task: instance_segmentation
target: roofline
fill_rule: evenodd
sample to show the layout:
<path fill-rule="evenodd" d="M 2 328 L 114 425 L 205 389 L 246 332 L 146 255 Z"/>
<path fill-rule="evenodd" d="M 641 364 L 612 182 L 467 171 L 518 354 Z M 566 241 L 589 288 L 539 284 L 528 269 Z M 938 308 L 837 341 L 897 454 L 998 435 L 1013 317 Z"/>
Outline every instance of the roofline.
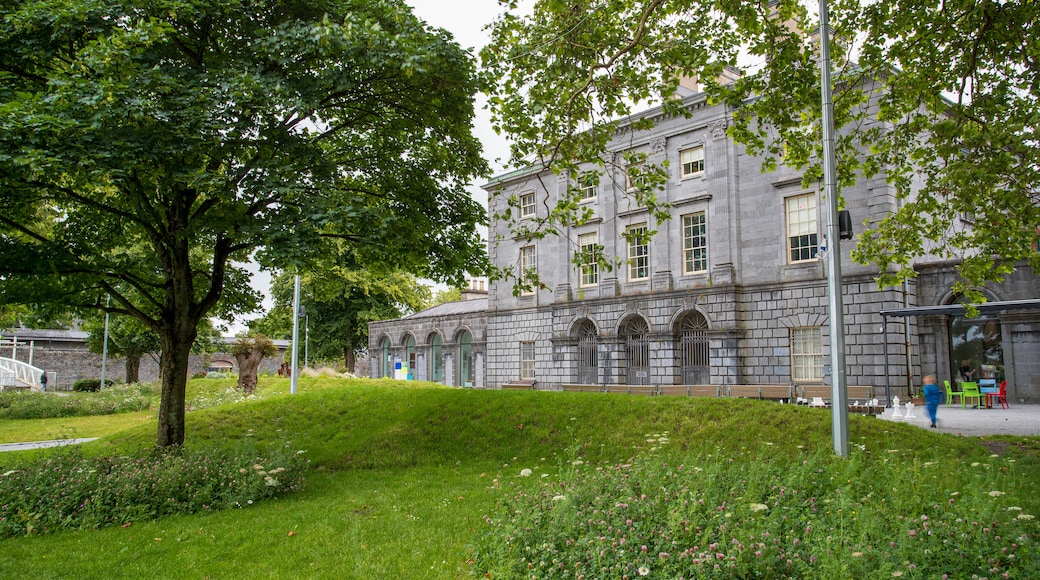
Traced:
<path fill-rule="evenodd" d="M 961 304 L 942 305 L 881 310 L 880 314 L 884 317 L 904 317 L 938 315 L 964 315 L 966 310 L 965 305 Z M 988 302 L 973 306 L 979 313 L 986 314 L 1001 313 L 1014 311 L 1035 310 L 1040 310 L 1040 298 L 1023 300 Z"/>

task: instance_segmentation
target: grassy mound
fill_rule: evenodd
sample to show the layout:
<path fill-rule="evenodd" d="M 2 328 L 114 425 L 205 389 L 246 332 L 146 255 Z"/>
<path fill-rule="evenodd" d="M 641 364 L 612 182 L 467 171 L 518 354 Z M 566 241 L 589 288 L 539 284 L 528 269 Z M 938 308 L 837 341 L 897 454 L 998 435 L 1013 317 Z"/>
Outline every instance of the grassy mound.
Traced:
<path fill-rule="evenodd" d="M 11 574 L 59 577 L 73 569 L 82 578 L 185 577 L 389 577 L 458 578 L 491 573 L 495 577 L 554 576 L 565 559 L 570 578 L 580 575 L 565 539 L 589 549 L 604 533 L 588 525 L 591 501 L 626 503 L 633 513 L 605 513 L 597 521 L 623 530 L 628 520 L 677 544 L 669 549 L 640 538 L 637 553 L 617 554 L 593 576 L 669 574 L 664 561 L 690 563 L 725 554 L 717 575 L 766 573 L 775 576 L 815 576 L 823 562 L 840 562 L 825 571 L 880 577 L 940 577 L 926 562 L 896 561 L 915 549 L 939 551 L 945 544 L 912 544 L 924 535 L 921 514 L 951 527 L 957 523 L 930 511 L 954 498 L 956 509 L 979 510 L 978 522 L 1015 520 L 1028 541 L 1007 538 L 987 525 L 986 550 L 1008 548 L 1021 559 L 1036 558 L 1028 516 L 1040 512 L 1032 487 L 1040 473 L 1037 438 L 960 438 L 866 417 L 850 416 L 851 458 L 833 458 L 829 411 L 747 400 L 630 397 L 604 394 L 461 390 L 411 383 L 303 377 L 298 395 L 288 395 L 288 379 L 261 381 L 261 397 L 189 412 L 187 451 L 237 447 L 245 439 L 263 447 L 288 444 L 305 451 L 311 467 L 304 490 L 276 501 L 225 512 L 167 518 L 128 527 L 4 540 L 0 566 Z M 114 455 L 152 447 L 154 422 L 127 429 L 83 447 L 83 454 Z M 1006 558 L 952 549 L 949 558 L 970 558 L 982 577 L 1025 577 Z M 664 506 L 673 491 L 711 504 L 711 510 L 661 511 L 630 499 L 644 494 Z M 728 513 L 743 525 L 721 550 L 706 529 L 717 529 Z M 217 379 L 190 382 L 189 399 L 230 386 Z M 756 568 L 754 551 L 793 562 L 791 568 Z M 556 553 L 546 562 L 508 551 L 516 548 Z M 784 499 L 770 496 L 775 485 L 798 491 Z M 767 531 L 779 544 L 756 539 Z M 531 521 L 509 515 L 522 508 Z M 879 541 L 887 533 L 899 550 Z M 734 509 L 713 513 L 725 501 Z M 982 541 L 965 537 L 955 543 Z"/>

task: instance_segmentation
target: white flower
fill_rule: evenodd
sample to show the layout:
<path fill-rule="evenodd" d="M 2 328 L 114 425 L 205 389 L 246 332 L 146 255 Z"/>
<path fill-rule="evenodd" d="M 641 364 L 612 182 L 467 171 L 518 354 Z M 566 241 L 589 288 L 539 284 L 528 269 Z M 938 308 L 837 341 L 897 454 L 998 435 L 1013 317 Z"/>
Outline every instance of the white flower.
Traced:
<path fill-rule="evenodd" d="M 584 464 L 585 463 L 581 460 L 576 460 L 572 462 L 573 463 L 571 464 L 576 466 Z"/>
<path fill-rule="evenodd" d="M 552 501 L 562 501 L 566 499 L 564 495 L 555 495 L 552 499 Z"/>
<path fill-rule="evenodd" d="M 531 469 L 526 468 L 521 470 L 520 475 L 520 476 L 524 477 L 528 477 L 532 475 L 533 473 Z"/>
<path fill-rule="evenodd" d="M 760 503 L 753 503 L 749 506 L 751 510 L 755 512 L 764 511 L 768 509 L 768 506 L 765 505 Z"/>
<path fill-rule="evenodd" d="M 1036 517 L 1030 514 L 1020 514 L 1016 516 L 1016 519 L 1021 520 L 1032 520 Z"/>
<path fill-rule="evenodd" d="M 1004 493 L 1005 492 L 993 490 L 995 491 L 990 491 L 988 494 L 992 497 L 998 497 L 1004 495 Z"/>
<path fill-rule="evenodd" d="M 645 566 L 641 566 L 638 570 L 639 575 L 642 576 L 648 576 L 650 571 L 649 568 Z"/>

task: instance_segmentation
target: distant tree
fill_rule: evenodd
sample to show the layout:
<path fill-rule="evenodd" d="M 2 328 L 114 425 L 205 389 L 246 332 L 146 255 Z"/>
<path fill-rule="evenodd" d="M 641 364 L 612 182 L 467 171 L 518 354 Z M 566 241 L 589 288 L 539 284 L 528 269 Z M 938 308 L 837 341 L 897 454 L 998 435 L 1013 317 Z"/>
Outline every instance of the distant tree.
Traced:
<path fill-rule="evenodd" d="M 479 86 L 472 58 L 443 31 L 430 29 L 400 0 L 128 0 L 124 2 L 8 0 L 0 4 L 0 270 L 0 304 L 51 304 L 131 316 L 156 333 L 161 345 L 162 396 L 158 415 L 157 446 L 181 445 L 185 438 L 185 389 L 189 355 L 202 320 L 254 311 L 258 300 L 243 264 L 253 257 L 266 267 L 299 267 L 315 257 L 350 249 L 371 264 L 392 264 L 431 279 L 458 282 L 485 253 L 476 226 L 487 218 L 466 187 L 488 169 L 472 132 L 473 96 Z"/>
<path fill-rule="evenodd" d="M 161 344 L 156 333 L 136 319 L 125 316 L 111 316 L 109 321 L 108 336 L 108 355 L 117 358 L 125 358 L 125 382 L 130 383 L 139 382 L 141 361 L 144 356 L 150 356 L 161 369 Z M 215 352 L 223 347 L 219 331 L 207 320 L 203 320 L 191 350 L 192 354 L 205 354 Z M 88 332 L 86 343 L 90 351 L 99 354 L 104 353 L 104 317 L 94 317 L 83 321 L 82 328 Z"/>
<path fill-rule="evenodd" d="M 915 275 L 915 257 L 931 254 L 956 260 L 962 280 L 959 288 L 978 300 L 978 287 L 1007 275 L 1023 260 L 1040 272 L 1040 136 L 1037 131 L 1040 114 L 1040 25 L 1040 3 L 1027 1 L 953 0 L 943 2 L 842 0 L 830 3 L 838 187 L 846 186 L 858 179 L 887 179 L 900 201 L 898 212 L 865 227 L 852 257 L 877 264 L 882 285 Z M 608 144 L 654 126 L 655 119 L 632 119 L 631 113 L 655 104 L 664 110 L 660 118 L 691 115 L 675 95 L 681 77 L 697 79 L 712 103 L 726 102 L 732 113 L 727 132 L 770 170 L 780 163 L 803 171 L 803 186 L 814 187 L 821 175 L 822 125 L 819 44 L 806 36 L 819 28 L 819 17 L 799 0 L 710 1 L 706 0 L 584 0 L 580 2 L 538 1 L 519 8 L 517 2 L 503 2 L 508 11 L 492 25 L 492 39 L 482 52 L 490 89 L 489 104 L 496 129 L 510 137 L 513 163 L 565 175 L 573 186 L 538 219 L 519 219 L 518 200 L 511 197 L 499 217 L 512 220 L 514 235 L 525 239 L 566 234 L 568 227 L 591 219 L 591 210 L 580 202 L 580 181 L 616 168 L 629 174 L 635 204 L 666 220 L 669 213 L 656 194 L 669 177 L 667 169 L 636 154 L 607 151 Z"/>
<path fill-rule="evenodd" d="M 453 302 L 461 300 L 462 289 L 457 287 L 450 287 L 439 290 L 435 292 L 433 298 L 427 307 L 428 308 L 442 304 Z"/>
<path fill-rule="evenodd" d="M 305 340 L 303 324 L 309 324 L 309 350 L 311 360 L 327 360 L 340 359 L 348 370 L 354 371 L 357 351 L 367 346 L 369 322 L 390 319 L 424 308 L 430 300 L 430 289 L 408 273 L 397 271 L 361 270 L 326 263 L 321 267 L 315 267 L 301 274 L 301 301 L 307 316 L 306 322 L 302 319 L 299 339 L 301 349 Z M 273 278 L 271 291 L 276 304 L 265 317 L 249 323 L 250 330 L 269 329 L 278 337 L 291 338 L 293 289 L 294 274 L 283 272 Z"/>
<path fill-rule="evenodd" d="M 257 384 L 259 366 L 263 358 L 273 356 L 278 353 L 278 348 L 274 345 L 273 341 L 263 334 L 241 336 L 230 348 L 230 353 L 235 356 L 239 369 L 238 385 L 246 395 L 254 394 Z"/>

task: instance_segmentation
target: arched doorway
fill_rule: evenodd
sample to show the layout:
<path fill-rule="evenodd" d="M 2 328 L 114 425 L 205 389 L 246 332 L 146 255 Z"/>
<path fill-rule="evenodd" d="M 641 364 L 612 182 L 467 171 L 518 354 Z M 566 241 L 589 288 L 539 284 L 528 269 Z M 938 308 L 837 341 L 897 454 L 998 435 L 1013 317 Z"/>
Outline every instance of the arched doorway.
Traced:
<path fill-rule="evenodd" d="M 405 358 L 407 366 L 407 374 L 406 378 L 409 380 L 414 380 L 416 376 L 417 353 L 416 352 L 416 341 L 413 335 L 409 334 L 406 338 L 405 343 Z"/>
<path fill-rule="evenodd" d="M 458 386 L 467 387 L 473 387 L 475 379 L 475 371 L 473 361 L 473 354 L 472 335 L 468 330 L 464 330 L 459 336 L 459 381 Z"/>
<path fill-rule="evenodd" d="M 574 329 L 574 334 L 577 339 L 577 383 L 582 384 L 599 384 L 598 361 L 598 333 L 595 326 L 591 321 L 586 319 L 577 324 Z"/>
<path fill-rule="evenodd" d="M 1005 377 L 1005 371 L 1001 321 L 997 316 L 981 315 L 974 318 L 968 318 L 960 314 L 954 314 L 948 317 L 948 328 L 951 368 L 951 376 L 961 382 L 968 381 L 977 383 L 979 387 L 984 389 L 995 388 Z M 963 299 L 959 296 L 952 303 L 962 303 Z"/>
<path fill-rule="evenodd" d="M 628 385 L 650 385 L 650 343 L 648 322 L 640 316 L 634 315 L 626 319 L 621 326 L 620 335 L 624 341 L 626 356 L 626 377 Z"/>
<path fill-rule="evenodd" d="M 389 337 L 384 337 L 381 343 L 381 355 L 380 360 L 381 372 L 381 376 L 385 378 L 393 377 L 394 367 L 392 356 L 391 342 Z"/>
<path fill-rule="evenodd" d="M 429 341 L 431 345 L 430 354 L 430 377 L 433 382 L 443 383 L 444 377 L 444 364 L 442 350 L 442 338 L 440 334 L 436 332 L 430 335 Z"/>
<path fill-rule="evenodd" d="M 687 385 L 705 385 L 710 384 L 710 369 L 708 324 L 702 313 L 691 311 L 683 315 L 676 324 L 676 341 L 679 347 L 680 384 Z"/>

